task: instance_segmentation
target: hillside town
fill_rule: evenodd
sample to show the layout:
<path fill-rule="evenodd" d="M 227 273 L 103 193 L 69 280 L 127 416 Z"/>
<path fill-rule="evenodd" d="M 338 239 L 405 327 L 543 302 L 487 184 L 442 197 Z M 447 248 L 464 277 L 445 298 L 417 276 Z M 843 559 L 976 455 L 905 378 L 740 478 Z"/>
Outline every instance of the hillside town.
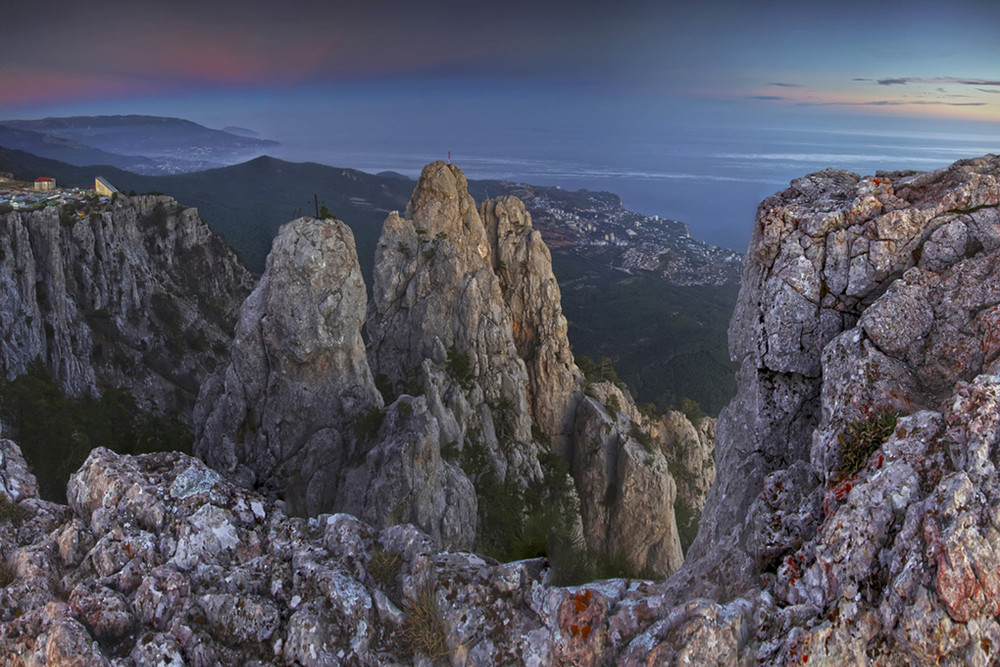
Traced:
<path fill-rule="evenodd" d="M 36 178 L 33 182 L 17 181 L 10 173 L 0 172 L 0 207 L 9 207 L 15 210 L 37 209 L 52 205 L 61 206 L 68 204 L 77 204 L 92 203 L 107 204 L 118 192 L 117 188 L 101 176 L 96 176 L 94 185 L 86 188 L 58 188 L 55 178 L 43 176 Z"/>
<path fill-rule="evenodd" d="M 505 191 L 522 199 L 532 216 L 533 223 L 553 252 L 571 252 L 605 261 L 614 268 L 630 273 L 645 271 L 654 273 L 672 284 L 685 286 L 739 284 L 743 255 L 732 250 L 693 239 L 687 225 L 678 221 L 626 211 L 619 196 L 606 192 L 568 191 L 555 187 L 541 187 L 519 184 L 506 184 Z"/>

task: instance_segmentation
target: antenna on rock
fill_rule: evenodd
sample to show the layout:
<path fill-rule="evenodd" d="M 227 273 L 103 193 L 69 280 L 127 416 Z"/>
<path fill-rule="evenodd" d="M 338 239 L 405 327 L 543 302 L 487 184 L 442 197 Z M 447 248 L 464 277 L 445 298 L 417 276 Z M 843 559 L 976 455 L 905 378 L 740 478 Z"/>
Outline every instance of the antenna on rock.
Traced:
<path fill-rule="evenodd" d="M 320 219 L 320 204 L 321 200 L 318 200 L 318 195 L 314 193 L 315 218 Z M 325 204 L 325 200 L 321 203 Z"/>
<path fill-rule="evenodd" d="M 448 162 L 450 165 L 451 161 L 451 151 L 448 151 Z"/>

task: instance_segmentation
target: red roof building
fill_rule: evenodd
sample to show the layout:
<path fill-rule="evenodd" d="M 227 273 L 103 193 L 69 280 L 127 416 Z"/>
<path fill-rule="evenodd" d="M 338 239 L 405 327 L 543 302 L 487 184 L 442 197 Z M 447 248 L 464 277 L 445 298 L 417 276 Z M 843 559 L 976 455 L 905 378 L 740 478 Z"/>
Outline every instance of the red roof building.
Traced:
<path fill-rule="evenodd" d="M 40 177 L 35 179 L 34 184 L 35 190 L 54 190 L 56 187 L 56 183 L 54 178 L 50 177 Z"/>

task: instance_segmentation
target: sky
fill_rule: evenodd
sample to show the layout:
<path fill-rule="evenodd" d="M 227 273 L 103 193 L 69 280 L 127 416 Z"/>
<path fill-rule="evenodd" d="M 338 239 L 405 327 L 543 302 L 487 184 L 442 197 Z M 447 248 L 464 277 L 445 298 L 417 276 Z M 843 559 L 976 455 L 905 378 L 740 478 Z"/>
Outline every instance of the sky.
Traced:
<path fill-rule="evenodd" d="M 451 156 L 472 177 L 497 177 L 619 192 L 632 209 L 688 221 L 697 237 L 739 249 L 746 244 L 756 202 L 806 171 L 833 166 L 869 173 L 877 168 L 937 168 L 958 158 L 1000 150 L 1000 1 L 966 0 L 897 3 L 764 0 L 615 2 L 585 0 L 545 2 L 286 0 L 282 2 L 191 0 L 165 2 L 55 0 L 6 6 L 0 24 L 0 118 L 137 113 L 182 117 L 213 127 L 241 126 L 282 142 L 276 156 L 372 170 L 392 169 L 413 175 L 425 161 Z"/>

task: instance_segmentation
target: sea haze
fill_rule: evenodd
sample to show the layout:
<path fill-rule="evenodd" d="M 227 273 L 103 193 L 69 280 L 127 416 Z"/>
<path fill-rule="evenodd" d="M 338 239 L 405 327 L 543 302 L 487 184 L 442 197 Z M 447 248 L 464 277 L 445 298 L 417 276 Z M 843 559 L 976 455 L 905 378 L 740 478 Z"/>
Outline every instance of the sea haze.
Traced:
<path fill-rule="evenodd" d="M 956 160 L 1000 151 L 1000 136 L 996 133 L 924 129 L 856 131 L 758 127 L 734 129 L 702 126 L 675 127 L 641 134 L 634 126 L 611 135 L 584 128 L 555 125 L 463 137 L 460 130 L 428 126 L 396 143 L 376 129 L 360 132 L 332 132 L 318 128 L 310 132 L 271 132 L 267 136 L 280 140 L 283 146 L 272 150 L 278 158 L 350 167 L 374 173 L 391 170 L 414 178 L 428 161 L 450 157 L 473 179 L 502 179 L 574 189 L 608 190 L 621 195 L 628 210 L 685 221 L 696 238 L 743 252 L 748 243 L 757 206 L 764 197 L 788 186 L 791 179 L 829 167 L 847 169 L 863 175 L 882 170 L 931 170 L 944 167 Z"/>

